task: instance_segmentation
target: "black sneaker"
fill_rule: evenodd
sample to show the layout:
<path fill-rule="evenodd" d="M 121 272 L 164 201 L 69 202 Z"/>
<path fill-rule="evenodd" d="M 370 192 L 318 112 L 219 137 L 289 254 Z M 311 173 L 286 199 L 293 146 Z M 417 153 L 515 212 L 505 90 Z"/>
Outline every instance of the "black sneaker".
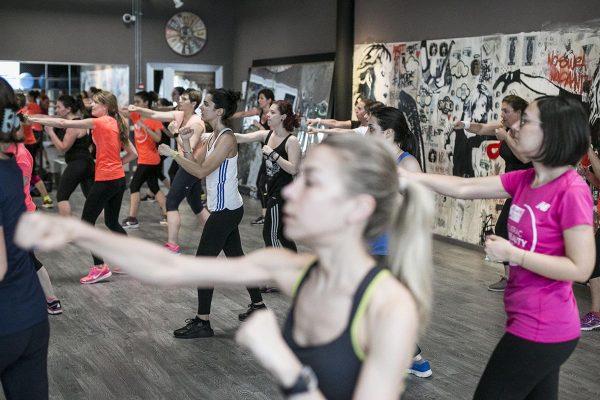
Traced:
<path fill-rule="evenodd" d="M 254 225 L 264 225 L 264 217 L 262 216 L 260 216 L 255 219 L 256 220 L 251 221 L 251 224 Z"/>
<path fill-rule="evenodd" d="M 175 330 L 173 333 L 176 338 L 193 338 L 210 337 L 214 336 L 214 332 L 210 325 L 210 321 L 206 321 L 202 320 L 196 316 L 194 319 L 186 319 L 186 326 Z"/>
<path fill-rule="evenodd" d="M 148 194 L 146 195 L 140 199 L 141 201 L 146 202 L 153 202 L 155 201 L 155 197 Z"/>
<path fill-rule="evenodd" d="M 124 219 L 122 223 L 121 224 L 124 229 L 139 229 L 139 221 L 137 220 L 138 219 L 133 217 L 129 217 L 125 219 Z"/>
<path fill-rule="evenodd" d="M 265 309 L 266 309 L 266 305 L 263 303 L 264 304 L 259 304 L 257 305 L 252 303 L 248 305 L 248 307 L 247 311 L 238 315 L 238 317 L 240 321 L 244 321 L 249 317 L 250 317 L 252 313 L 258 310 Z"/>

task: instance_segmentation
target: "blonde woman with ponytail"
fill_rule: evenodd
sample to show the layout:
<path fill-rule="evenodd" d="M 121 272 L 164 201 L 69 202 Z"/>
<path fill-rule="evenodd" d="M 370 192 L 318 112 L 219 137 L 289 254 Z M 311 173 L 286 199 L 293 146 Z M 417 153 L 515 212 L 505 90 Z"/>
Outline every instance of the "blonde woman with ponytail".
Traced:
<path fill-rule="evenodd" d="M 311 249 L 309 253 L 295 253 L 287 249 L 267 248 L 234 259 L 176 256 L 154 244 L 135 238 L 122 238 L 93 228 L 74 220 L 59 220 L 50 216 L 25 216 L 16 237 L 20 246 L 51 250 L 70 242 L 106 257 L 108 261 L 120 265 L 133 276 L 148 283 L 169 286 L 226 286 L 267 284 L 276 286 L 294 299 L 282 332 L 273 313 L 269 311 L 257 311 L 244 324 L 236 338 L 239 343 L 250 349 L 266 369 L 273 374 L 286 397 L 300 395 L 308 399 L 398 399 L 403 391 L 405 371 L 410 366 L 417 337 L 426 325 L 431 306 L 431 235 L 433 199 L 425 188 L 415 183 L 407 184 L 401 197 L 394 158 L 384 143 L 351 134 L 328 138 L 309 152 L 300 168 L 300 175 L 283 190 L 285 235 Z M 385 232 L 391 233 L 389 270 L 380 268 L 369 254 L 367 241 Z"/>
<path fill-rule="evenodd" d="M 92 129 L 92 139 L 96 147 L 95 181 L 88 193 L 82 213 L 82 220 L 90 224 L 94 225 L 100 213 L 104 210 L 105 225 L 112 231 L 120 234 L 127 235 L 119 222 L 119 214 L 126 185 L 125 174 L 123 166 L 137 157 L 136 150 L 128 138 L 128 126 L 126 120 L 120 115 L 116 97 L 109 91 L 99 91 L 92 96 L 91 113 L 96 118 L 88 118 L 80 120 L 73 120 L 49 117 L 33 117 L 27 118 L 33 123 L 38 123 L 51 127 L 60 128 Z M 112 273 L 108 265 L 99 257 L 93 254 L 93 264 L 86 276 L 80 279 L 80 283 L 85 284 L 97 283 L 110 277 Z M 121 149 L 127 153 L 121 158 Z"/>

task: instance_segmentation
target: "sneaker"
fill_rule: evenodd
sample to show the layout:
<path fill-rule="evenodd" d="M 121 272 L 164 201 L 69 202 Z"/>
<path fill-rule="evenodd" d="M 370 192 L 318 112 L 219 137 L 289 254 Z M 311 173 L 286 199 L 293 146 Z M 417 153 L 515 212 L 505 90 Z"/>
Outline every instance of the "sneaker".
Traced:
<path fill-rule="evenodd" d="M 408 369 L 408 373 L 412 374 L 418 377 L 423 378 L 430 377 L 432 374 L 432 372 L 429 361 L 422 359 L 418 361 L 413 361 L 412 366 Z"/>
<path fill-rule="evenodd" d="M 48 314 L 53 315 L 62 314 L 63 310 L 60 302 L 58 299 L 50 302 L 47 302 L 47 310 Z"/>
<path fill-rule="evenodd" d="M 163 216 L 159 222 L 160 225 L 168 225 L 168 221 L 166 216 Z"/>
<path fill-rule="evenodd" d="M 101 268 L 98 268 L 96 265 L 92 266 L 87 276 L 80 279 L 80 284 L 91 284 L 99 282 L 108 278 L 112 276 L 112 274 L 107 264 L 103 264 Z"/>
<path fill-rule="evenodd" d="M 261 293 L 275 293 L 279 292 L 279 289 L 277 287 L 273 287 L 265 286 L 260 288 Z"/>
<path fill-rule="evenodd" d="M 251 221 L 251 224 L 254 225 L 264 225 L 264 217 L 262 216 L 260 216 L 255 219 L 256 220 Z"/>
<path fill-rule="evenodd" d="M 214 332 L 210 325 L 210 321 L 206 321 L 202 320 L 196 316 L 194 319 L 186 319 L 186 324 L 184 327 L 174 330 L 173 334 L 177 338 L 184 338 L 182 339 L 193 338 L 210 337 L 214 336 Z"/>
<path fill-rule="evenodd" d="M 180 246 L 170 242 L 166 242 L 165 244 L 165 248 L 166 248 L 170 251 L 176 254 L 180 254 L 181 251 Z"/>
<path fill-rule="evenodd" d="M 155 201 L 155 197 L 150 195 L 151 194 L 147 194 L 147 195 L 140 199 L 141 201 L 146 202 L 153 202 Z"/>
<path fill-rule="evenodd" d="M 55 207 L 54 206 L 52 199 L 51 200 L 50 196 L 45 196 L 42 201 L 42 207 L 47 209 Z"/>
<path fill-rule="evenodd" d="M 139 220 L 138 222 L 137 218 L 132 217 L 129 217 L 125 219 L 124 219 L 122 223 L 121 224 L 124 229 L 138 229 L 139 227 Z"/>
<path fill-rule="evenodd" d="M 266 305 L 264 304 L 265 303 L 256 305 L 252 303 L 248 305 L 248 307 L 247 311 L 238 315 L 238 317 L 240 321 L 244 321 L 252 315 L 255 311 L 263 309 L 266 309 Z"/>
<path fill-rule="evenodd" d="M 504 276 L 497 282 L 489 285 L 488 288 L 489 291 L 499 292 L 503 292 L 505 289 L 507 284 L 507 280 Z"/>
<path fill-rule="evenodd" d="M 589 312 L 582 318 L 581 323 L 581 330 L 584 331 L 592 331 L 592 330 L 600 328 L 600 318 L 595 314 L 591 312 Z"/>

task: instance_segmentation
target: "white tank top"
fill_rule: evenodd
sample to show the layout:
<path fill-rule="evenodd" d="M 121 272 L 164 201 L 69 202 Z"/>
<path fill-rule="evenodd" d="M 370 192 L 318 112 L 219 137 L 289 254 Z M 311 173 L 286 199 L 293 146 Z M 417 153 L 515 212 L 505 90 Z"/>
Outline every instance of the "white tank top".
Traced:
<path fill-rule="evenodd" d="M 236 154 L 234 157 L 225 159 L 221 165 L 206 177 L 207 197 L 207 207 L 210 212 L 221 211 L 225 209 L 234 210 L 238 209 L 243 205 L 243 201 L 238 189 L 237 164 L 238 155 Z M 232 131 L 228 128 L 224 128 L 217 136 L 211 146 L 207 147 L 207 159 L 214 149 L 215 143 L 222 134 L 227 131 Z"/>

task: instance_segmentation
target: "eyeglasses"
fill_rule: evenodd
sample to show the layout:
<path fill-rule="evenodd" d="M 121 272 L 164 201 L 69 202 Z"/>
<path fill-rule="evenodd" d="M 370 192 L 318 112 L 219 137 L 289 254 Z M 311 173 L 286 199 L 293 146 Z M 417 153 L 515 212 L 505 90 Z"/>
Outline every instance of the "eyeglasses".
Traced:
<path fill-rule="evenodd" d="M 534 120 L 526 118 L 524 115 L 522 115 L 520 121 L 519 126 L 522 127 L 527 124 L 533 123 L 536 124 L 540 125 L 543 123 L 539 120 Z"/>

